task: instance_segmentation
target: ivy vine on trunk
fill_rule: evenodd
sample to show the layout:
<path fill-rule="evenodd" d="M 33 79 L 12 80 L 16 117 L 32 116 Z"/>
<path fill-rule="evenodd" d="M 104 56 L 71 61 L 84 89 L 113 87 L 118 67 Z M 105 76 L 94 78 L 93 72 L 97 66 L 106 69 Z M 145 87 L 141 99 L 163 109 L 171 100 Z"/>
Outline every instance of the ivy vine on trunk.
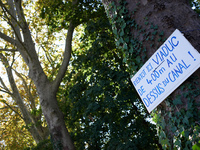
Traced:
<path fill-rule="evenodd" d="M 181 31 L 192 31 L 190 32 L 183 32 L 185 37 L 189 40 L 194 47 L 200 52 L 200 44 L 199 40 L 200 36 L 200 31 L 194 29 L 199 29 L 200 25 L 200 20 L 198 16 L 189 5 L 188 1 L 184 0 L 171 1 L 169 0 L 166 1 L 130 0 L 123 1 L 119 0 L 109 1 L 111 0 L 103 0 L 103 3 L 107 11 L 107 14 L 110 18 L 113 27 L 113 31 L 117 40 L 116 45 L 121 48 L 124 54 L 124 62 L 127 63 L 130 75 L 133 75 L 133 72 L 137 71 L 168 37 L 175 29 L 179 29 Z M 191 149 L 193 143 L 198 143 L 200 127 L 199 128 L 200 116 L 200 104 L 199 106 L 200 98 L 200 83 L 199 69 L 192 76 L 188 79 L 163 102 L 154 110 L 152 114 L 157 125 L 160 141 L 164 149 L 168 148 L 172 149 L 179 148 Z"/>

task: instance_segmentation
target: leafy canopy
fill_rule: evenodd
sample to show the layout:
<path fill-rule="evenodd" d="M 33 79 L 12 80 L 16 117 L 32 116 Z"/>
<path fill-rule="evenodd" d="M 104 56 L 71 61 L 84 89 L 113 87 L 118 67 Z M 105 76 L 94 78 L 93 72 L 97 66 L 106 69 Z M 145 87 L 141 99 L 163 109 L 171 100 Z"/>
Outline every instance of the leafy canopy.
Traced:
<path fill-rule="evenodd" d="M 159 142 L 156 134 L 155 125 L 154 125 L 147 121 L 148 115 L 141 104 L 129 78 L 129 75 L 126 71 L 126 66 L 123 62 L 122 56 L 122 52 L 116 48 L 114 38 L 109 21 L 107 18 L 105 13 L 99 13 L 99 17 L 96 19 L 90 19 L 84 26 L 84 32 L 80 39 L 80 46 L 75 49 L 73 55 L 74 59 L 72 62 L 73 69 L 70 74 L 66 76 L 65 80 L 68 84 L 66 91 L 66 97 L 65 106 L 62 105 L 66 120 L 67 125 L 71 132 L 77 149 L 108 149 L 112 150 L 119 149 L 156 149 L 158 145 L 154 144 Z"/>

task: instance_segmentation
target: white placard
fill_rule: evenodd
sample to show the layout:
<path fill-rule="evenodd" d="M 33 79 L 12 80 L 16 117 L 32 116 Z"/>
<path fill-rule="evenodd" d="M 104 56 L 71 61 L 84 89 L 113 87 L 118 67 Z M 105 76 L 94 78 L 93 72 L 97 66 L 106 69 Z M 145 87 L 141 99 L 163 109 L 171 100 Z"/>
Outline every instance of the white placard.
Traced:
<path fill-rule="evenodd" d="M 177 28 L 172 34 L 165 42 L 149 59 L 137 73 L 131 79 L 132 82 L 148 111 L 149 113 L 155 108 L 168 96 L 180 85 L 193 73 L 200 67 L 200 54 L 189 42 L 182 34 Z"/>

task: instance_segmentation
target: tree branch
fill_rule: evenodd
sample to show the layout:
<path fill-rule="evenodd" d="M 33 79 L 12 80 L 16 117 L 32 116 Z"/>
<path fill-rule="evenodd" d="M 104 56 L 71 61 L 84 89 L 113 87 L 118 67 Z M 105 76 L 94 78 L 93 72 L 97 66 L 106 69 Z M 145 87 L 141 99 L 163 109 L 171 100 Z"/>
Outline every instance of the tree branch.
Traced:
<path fill-rule="evenodd" d="M 19 22 L 23 23 L 22 24 L 22 27 L 21 27 L 23 34 L 24 41 L 25 43 L 28 42 L 34 45 L 32 38 L 31 33 L 29 29 L 28 25 L 26 21 L 25 16 L 23 12 L 23 9 L 21 5 L 21 0 L 17 0 L 19 1 L 15 1 L 14 0 L 17 14 L 18 19 L 19 17 Z"/>
<path fill-rule="evenodd" d="M 18 49 L 0 49 L 0 51 L 1 51 L 14 52 L 18 51 Z"/>
<path fill-rule="evenodd" d="M 33 96 L 30 91 L 30 90 L 27 85 L 27 83 L 21 74 L 14 69 L 12 70 L 14 70 L 16 75 L 21 79 L 24 86 L 23 85 L 24 89 L 28 95 L 29 99 L 31 103 L 31 108 L 33 109 L 37 108 L 35 106 L 35 102 Z"/>
<path fill-rule="evenodd" d="M 10 95 L 13 94 L 5 90 L 1 89 L 0 90 L 1 92 L 6 93 Z"/>
<path fill-rule="evenodd" d="M 25 45 L 25 48 L 27 55 L 25 56 L 22 55 L 23 59 L 27 58 L 27 57 L 29 58 L 27 62 L 25 59 L 25 61 L 29 68 L 29 76 L 34 82 L 37 86 L 37 81 L 38 83 L 40 82 L 39 79 L 42 80 L 47 80 L 47 78 L 41 66 L 41 63 L 39 61 L 38 56 L 35 49 L 35 44 L 32 39 L 31 33 L 29 29 L 29 27 L 26 21 L 25 15 L 24 15 L 22 6 L 21 1 L 22 0 L 15 0 L 15 6 L 17 14 L 17 18 L 19 18 L 19 22 L 21 23 L 22 27 L 22 33 Z"/>
<path fill-rule="evenodd" d="M 12 96 L 12 94 L 9 90 L 7 86 L 5 84 L 2 78 L 0 76 L 0 82 L 2 86 L 0 86 L 2 89 L 0 89 L 0 91 L 8 94 L 11 96 Z"/>
<path fill-rule="evenodd" d="M 9 10 L 0 0 L 0 6 L 2 7 L 4 14 L 5 18 L 7 19 L 7 23 L 10 25 L 14 32 L 16 38 L 15 40 L 7 36 L 3 33 L 0 32 L 0 38 L 1 38 L 15 46 L 17 46 L 23 58 L 28 65 L 29 61 L 30 59 L 31 61 L 32 56 L 34 56 L 33 60 L 36 57 L 34 52 L 28 52 L 31 50 L 29 49 L 34 50 L 34 48 L 30 48 L 30 49 L 24 44 L 25 43 L 29 46 L 35 47 L 34 46 L 34 44 L 31 38 L 31 35 L 23 13 L 23 10 L 21 6 L 21 0 L 15 1 L 14 0 L 15 4 L 13 4 L 13 0 L 8 0 Z M 24 43 L 22 42 L 22 37 L 20 32 L 20 28 L 22 29 L 23 33 L 23 35 Z M 18 43 L 15 42 L 17 41 Z"/>
<path fill-rule="evenodd" d="M 6 106 L 3 106 L 5 107 L 1 107 L 0 110 L 4 109 L 8 109 L 10 107 Z M 11 107 L 18 109 L 18 107 L 14 106 Z"/>
<path fill-rule="evenodd" d="M 11 22 L 9 23 L 13 24 L 10 26 L 12 27 L 14 31 L 18 41 L 22 41 L 22 38 L 21 37 L 19 24 L 17 20 L 16 11 L 14 8 L 13 0 L 8 0 L 8 4 L 10 7 Z"/>
<path fill-rule="evenodd" d="M 40 45 L 43 50 L 45 53 L 45 55 L 48 61 L 53 69 L 52 70 L 56 69 L 55 68 L 53 64 L 52 66 L 53 58 L 52 60 L 51 56 L 42 44 Z"/>
<path fill-rule="evenodd" d="M 20 48 L 23 46 L 20 44 L 21 43 L 17 41 L 10 37 L 6 35 L 0 31 L 0 38 L 1 38 L 6 41 L 12 44 L 13 45 L 18 47 Z"/>
<path fill-rule="evenodd" d="M 76 26 L 74 25 L 72 21 L 70 21 L 70 22 L 67 35 L 65 45 L 64 57 L 62 63 L 62 64 L 55 79 L 52 84 L 53 91 L 56 92 L 57 92 L 57 91 L 62 80 L 65 75 L 66 72 L 68 67 L 71 56 L 72 48 L 72 43 L 73 33 Z M 76 5 L 78 2 L 78 0 L 72 0 L 72 5 Z"/>
<path fill-rule="evenodd" d="M 16 40 L 17 40 L 21 43 L 22 43 L 22 39 L 21 37 L 19 25 L 20 27 L 20 25 L 17 20 L 16 14 L 16 10 L 14 8 L 13 0 L 8 0 L 9 10 L 7 9 L 5 5 L 1 2 L 0 1 L 0 6 L 2 7 L 4 14 L 4 15 L 7 19 L 7 23 L 11 26 L 15 34 L 16 38 Z M 8 14 L 12 17 L 10 17 L 6 14 Z"/>
<path fill-rule="evenodd" d="M 20 114 L 7 103 L 4 101 L 0 101 L 1 102 L 5 104 L 13 111 L 18 115 L 19 115 L 21 119 L 24 119 Z"/>
<path fill-rule="evenodd" d="M 20 25 L 20 23 L 17 21 L 16 17 L 15 17 L 12 15 L 13 13 L 10 12 L 10 10 L 9 10 L 5 7 L 5 4 L 2 3 L 2 1 L 0 1 L 0 5 L 2 8 L 3 10 L 5 15 L 5 12 L 7 12 L 11 17 L 17 23 L 19 27 L 22 28 L 22 26 Z M 9 20 L 9 18 L 8 17 L 6 17 Z M 14 7 L 12 8 L 13 9 Z M 7 16 L 7 15 L 6 15 Z"/>
<path fill-rule="evenodd" d="M 28 58 L 30 58 L 30 54 L 28 52 L 26 48 L 23 44 L 22 41 L 18 41 L 6 35 L 0 31 L 0 38 L 1 38 L 6 41 L 10 43 L 14 46 L 15 46 L 19 47 L 16 49 L 19 50 L 19 51 L 26 63 L 30 62 L 29 61 Z"/>
<path fill-rule="evenodd" d="M 65 47 L 64 58 L 61 66 L 59 70 L 55 80 L 54 79 L 53 84 L 52 88 L 53 87 L 55 92 L 57 92 L 59 86 L 61 82 L 63 77 L 64 77 L 66 71 L 69 64 L 70 59 L 71 55 L 72 47 L 72 40 L 74 28 L 75 28 L 72 22 L 70 22 L 70 23 L 66 39 Z"/>
<path fill-rule="evenodd" d="M 11 95 L 12 97 L 18 105 L 23 115 L 23 117 L 27 119 L 28 120 L 30 121 L 28 122 L 33 122 L 31 121 L 31 117 L 26 107 L 27 106 L 25 106 L 20 94 L 15 82 L 12 71 L 11 67 L 8 62 L 5 56 L 1 53 L 0 54 L 0 58 L 4 65 L 5 66 L 8 77 L 8 78 L 12 91 L 13 94 Z"/>
<path fill-rule="evenodd" d="M 21 96 L 17 87 L 13 76 L 12 69 L 7 60 L 5 56 L 1 53 L 0 54 L 0 58 L 4 65 L 6 69 L 6 71 L 8 75 L 9 82 L 12 89 L 13 93 L 11 96 L 13 99 L 17 104 L 20 109 L 21 113 L 23 117 L 23 119 L 26 125 L 34 123 L 34 121 L 33 117 L 32 117 L 24 103 L 24 102 Z M 39 134 L 35 128 L 35 127 L 33 128 L 34 132 L 35 132 L 37 133 L 34 133 L 39 135 Z"/>

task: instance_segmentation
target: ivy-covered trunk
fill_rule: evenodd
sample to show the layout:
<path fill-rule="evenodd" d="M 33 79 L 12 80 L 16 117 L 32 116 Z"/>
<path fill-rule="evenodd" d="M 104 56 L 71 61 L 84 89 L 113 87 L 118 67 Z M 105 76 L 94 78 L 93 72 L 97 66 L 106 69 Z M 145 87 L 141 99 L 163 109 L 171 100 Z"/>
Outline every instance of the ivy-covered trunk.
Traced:
<path fill-rule="evenodd" d="M 178 0 L 174 1 L 170 0 L 165 1 L 151 0 L 124 0 L 126 1 L 118 0 L 103 0 L 103 3 L 107 11 L 107 13 L 113 27 L 113 31 L 116 37 L 116 44 L 118 48 L 122 49 L 124 56 L 124 62 L 127 63 L 130 75 L 132 75 L 134 71 L 138 71 L 139 69 L 163 43 L 172 33 L 175 29 L 179 29 L 194 47 L 198 51 L 200 52 L 200 20 L 197 14 L 192 9 L 187 0 Z M 152 112 L 155 121 L 158 127 L 158 131 L 160 138 L 160 142 L 164 148 L 168 148 L 172 149 L 176 147 L 191 149 L 192 145 L 198 142 L 199 138 L 200 124 L 200 84 L 200 70 L 198 70 L 188 79 Z"/>

